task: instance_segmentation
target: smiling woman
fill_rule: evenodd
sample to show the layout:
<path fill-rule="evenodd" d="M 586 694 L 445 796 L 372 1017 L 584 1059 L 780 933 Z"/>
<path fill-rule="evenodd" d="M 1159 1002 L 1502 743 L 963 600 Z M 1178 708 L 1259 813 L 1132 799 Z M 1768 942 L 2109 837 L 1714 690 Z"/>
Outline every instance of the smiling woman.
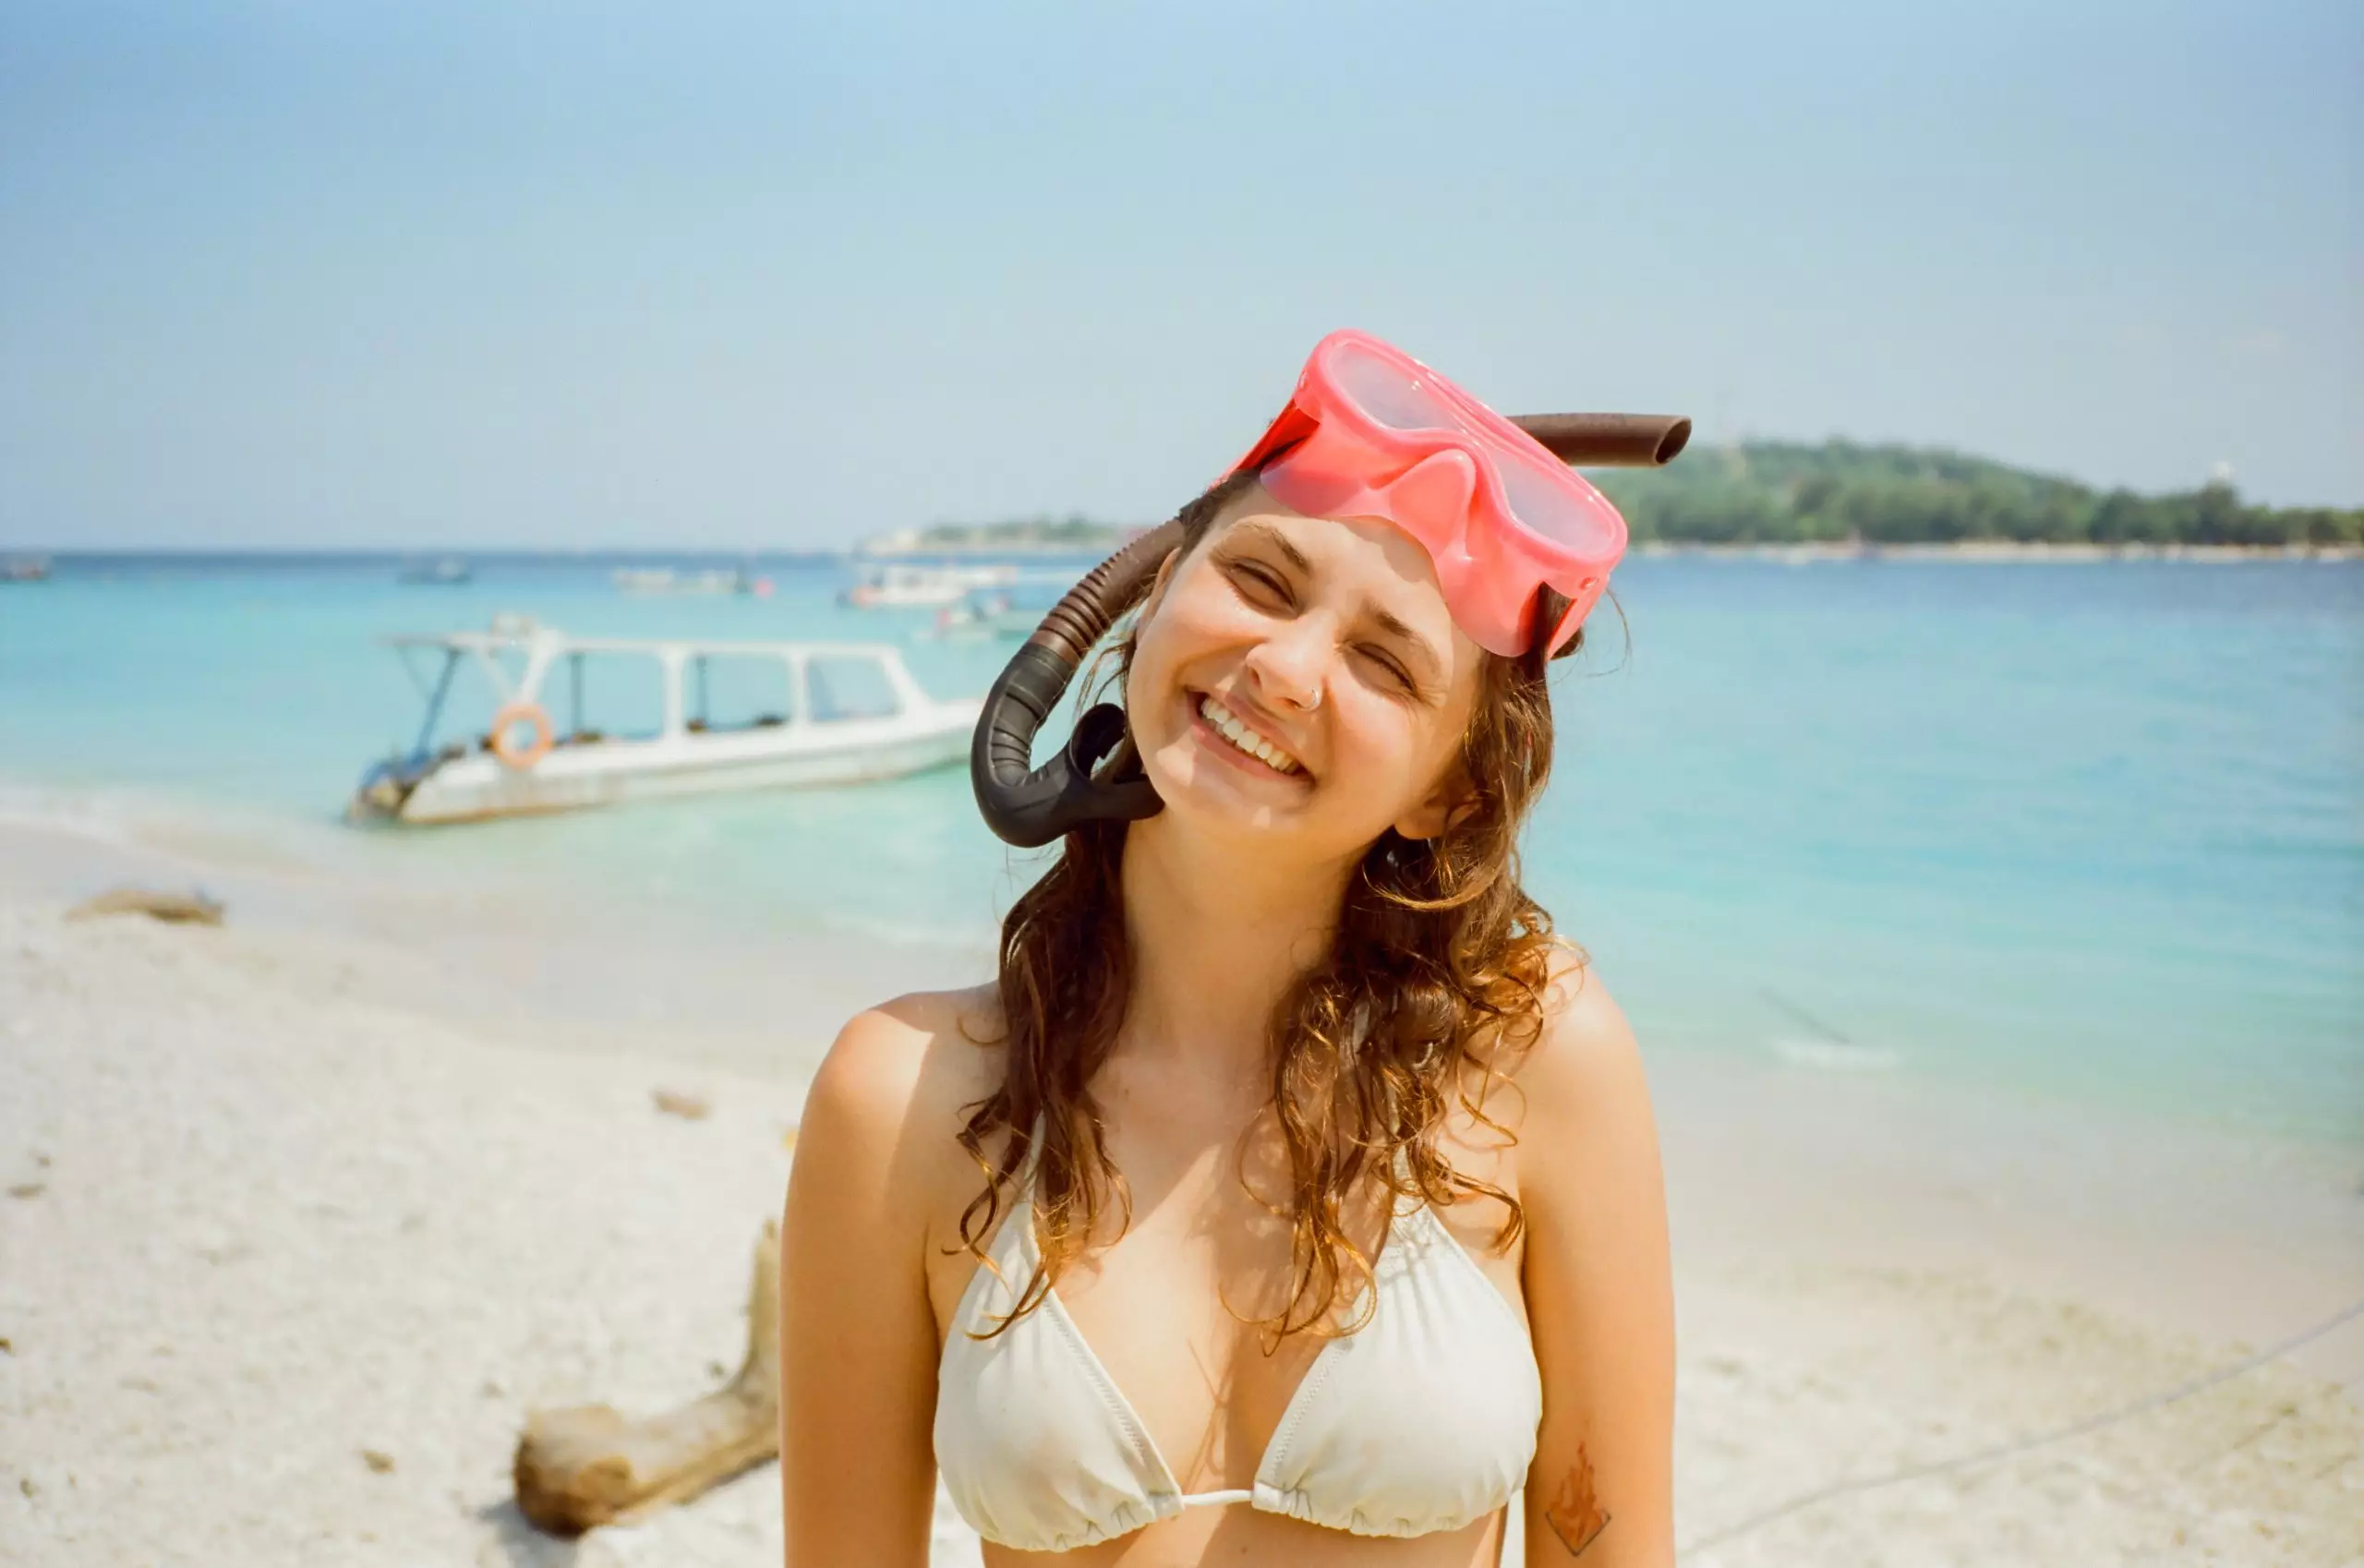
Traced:
<path fill-rule="evenodd" d="M 1290 407 L 1228 477 L 1181 512 L 1152 578 L 1108 586 L 1111 607 L 1140 611 L 1117 646 L 1123 743 L 1057 798 L 1119 791 L 1066 822 L 1061 855 L 1008 914 L 993 986 L 897 998 L 849 1022 L 814 1084 L 789 1192 L 782 1335 L 789 1563 L 923 1563 L 935 1470 L 999 1568 L 1020 1562 L 1471 1565 L 1500 1559 L 1507 1508 L 1525 1497 L 1528 1562 L 1670 1562 L 1672 1316 L 1657 1137 L 1636 1044 L 1603 985 L 1517 881 L 1517 834 L 1550 772 L 1550 657 L 1574 646 L 1623 537 L 1612 509 L 1539 444 L 1414 361 L 1352 333 L 1318 348 Z"/>

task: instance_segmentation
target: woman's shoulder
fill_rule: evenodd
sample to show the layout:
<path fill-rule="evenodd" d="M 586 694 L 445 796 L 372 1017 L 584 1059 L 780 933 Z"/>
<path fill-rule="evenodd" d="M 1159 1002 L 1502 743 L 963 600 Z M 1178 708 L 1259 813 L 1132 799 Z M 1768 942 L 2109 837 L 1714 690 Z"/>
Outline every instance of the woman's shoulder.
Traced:
<path fill-rule="evenodd" d="M 1550 954 L 1550 971 L 1541 997 L 1541 1027 L 1526 1048 L 1507 1054 L 1498 1072 L 1512 1087 L 1502 1102 L 1515 1144 L 1520 1196 L 1531 1204 L 1574 1192 L 1654 1192 L 1659 1182 L 1658 1121 L 1634 1028 L 1583 949 L 1562 941 Z"/>
<path fill-rule="evenodd" d="M 1646 1103 L 1639 1046 L 1630 1024 L 1587 953 L 1565 938 L 1554 937 L 1545 954 L 1546 972 L 1540 987 L 1535 1027 L 1485 1051 L 1482 1063 L 1497 1077 L 1517 1086 L 1513 1099 L 1519 1121 L 1529 1130 L 1570 1130 L 1588 1116 L 1629 1113 L 1638 1092 Z"/>
<path fill-rule="evenodd" d="M 807 1099 L 799 1143 L 817 1138 L 836 1149 L 886 1162 L 901 1151 L 958 1149 L 953 1140 L 968 1108 L 997 1089 L 1001 1076 L 1001 1022 L 996 986 L 990 983 L 966 989 L 907 994 L 862 1010 L 842 1026 L 816 1072 Z"/>

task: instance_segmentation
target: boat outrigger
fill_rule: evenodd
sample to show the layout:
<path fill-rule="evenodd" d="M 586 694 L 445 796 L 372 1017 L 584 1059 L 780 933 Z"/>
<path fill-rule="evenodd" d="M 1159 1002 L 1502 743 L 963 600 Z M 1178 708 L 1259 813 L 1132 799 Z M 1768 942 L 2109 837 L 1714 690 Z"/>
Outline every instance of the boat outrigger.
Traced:
<path fill-rule="evenodd" d="M 981 704 L 929 697 L 890 645 L 582 638 L 504 618 L 491 631 L 388 637 L 426 697 L 426 712 L 414 746 L 368 768 L 347 808 L 349 817 L 408 823 L 445 823 L 585 808 L 638 800 L 764 788 L 840 784 L 886 778 L 954 763 L 966 755 Z M 653 732 L 626 738 L 584 724 L 585 660 L 616 657 L 652 661 L 657 700 Z M 464 669 L 474 669 L 488 685 L 496 708 L 483 731 L 438 744 L 439 729 Z M 771 699 L 734 722 L 709 721 L 709 677 L 719 665 Z M 568 725 L 557 726 L 545 700 L 564 688 Z M 442 657 L 431 678 L 422 676 L 415 658 L 420 652 Z"/>

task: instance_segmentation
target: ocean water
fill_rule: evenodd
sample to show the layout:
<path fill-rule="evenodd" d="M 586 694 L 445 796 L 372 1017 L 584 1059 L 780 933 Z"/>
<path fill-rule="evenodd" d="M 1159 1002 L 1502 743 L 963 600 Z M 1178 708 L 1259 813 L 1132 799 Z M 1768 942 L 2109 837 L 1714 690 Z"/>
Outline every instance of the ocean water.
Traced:
<path fill-rule="evenodd" d="M 1817 563 L 1684 557 L 1633 561 L 1617 578 L 1625 627 L 1601 616 L 1595 650 L 1556 677 L 1559 768 L 1524 848 L 1528 886 L 1598 962 L 1652 1048 L 1745 1054 L 1812 1073 L 1893 1073 L 2364 1145 L 2364 566 L 2312 563 Z M 989 838 L 957 769 L 866 788 L 737 796 L 457 828 L 375 832 L 334 826 L 361 768 L 413 739 L 420 695 L 380 634 L 480 626 L 508 609 L 581 633 L 890 639 L 939 695 L 981 692 L 1009 645 L 933 640 L 927 612 L 852 612 L 832 602 L 847 569 L 826 561 L 759 563 L 778 586 L 771 597 L 633 598 L 611 587 L 604 561 L 487 560 L 464 587 L 402 587 L 387 560 L 66 558 L 46 585 L 0 587 L 0 783 L 24 800 L 97 795 L 224 814 L 250 831 L 345 836 L 358 862 L 503 878 L 787 932 L 821 924 L 885 943 L 940 943 L 974 952 L 1037 862 Z M 651 697 L 619 672 L 593 677 L 589 720 L 619 731 L 645 721 Z"/>

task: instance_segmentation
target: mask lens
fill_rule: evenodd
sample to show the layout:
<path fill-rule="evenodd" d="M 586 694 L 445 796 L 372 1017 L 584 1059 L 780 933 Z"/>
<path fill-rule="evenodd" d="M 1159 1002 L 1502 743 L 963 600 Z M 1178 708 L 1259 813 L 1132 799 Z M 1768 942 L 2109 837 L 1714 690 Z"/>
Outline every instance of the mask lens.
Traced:
<path fill-rule="evenodd" d="M 1451 405 L 1427 390 L 1402 367 L 1355 344 L 1339 347 L 1328 368 L 1335 384 L 1372 422 L 1391 430 L 1405 432 L 1460 429 Z"/>
<path fill-rule="evenodd" d="M 1518 522 L 1532 532 L 1562 547 L 1576 549 L 1600 546 L 1601 523 L 1589 507 L 1585 506 L 1560 475 L 1545 476 L 1526 464 L 1497 458 L 1492 464 L 1501 482 L 1509 511 Z"/>
<path fill-rule="evenodd" d="M 1436 382 L 1421 368 L 1381 354 L 1364 344 L 1349 341 L 1336 344 L 1324 365 L 1333 385 L 1370 422 L 1398 434 L 1436 433 L 1453 436 L 1496 476 L 1512 518 L 1529 532 L 1560 548 L 1580 550 L 1602 547 L 1602 521 L 1566 472 L 1546 455 L 1547 473 L 1516 449 L 1523 440 L 1464 393 Z"/>

